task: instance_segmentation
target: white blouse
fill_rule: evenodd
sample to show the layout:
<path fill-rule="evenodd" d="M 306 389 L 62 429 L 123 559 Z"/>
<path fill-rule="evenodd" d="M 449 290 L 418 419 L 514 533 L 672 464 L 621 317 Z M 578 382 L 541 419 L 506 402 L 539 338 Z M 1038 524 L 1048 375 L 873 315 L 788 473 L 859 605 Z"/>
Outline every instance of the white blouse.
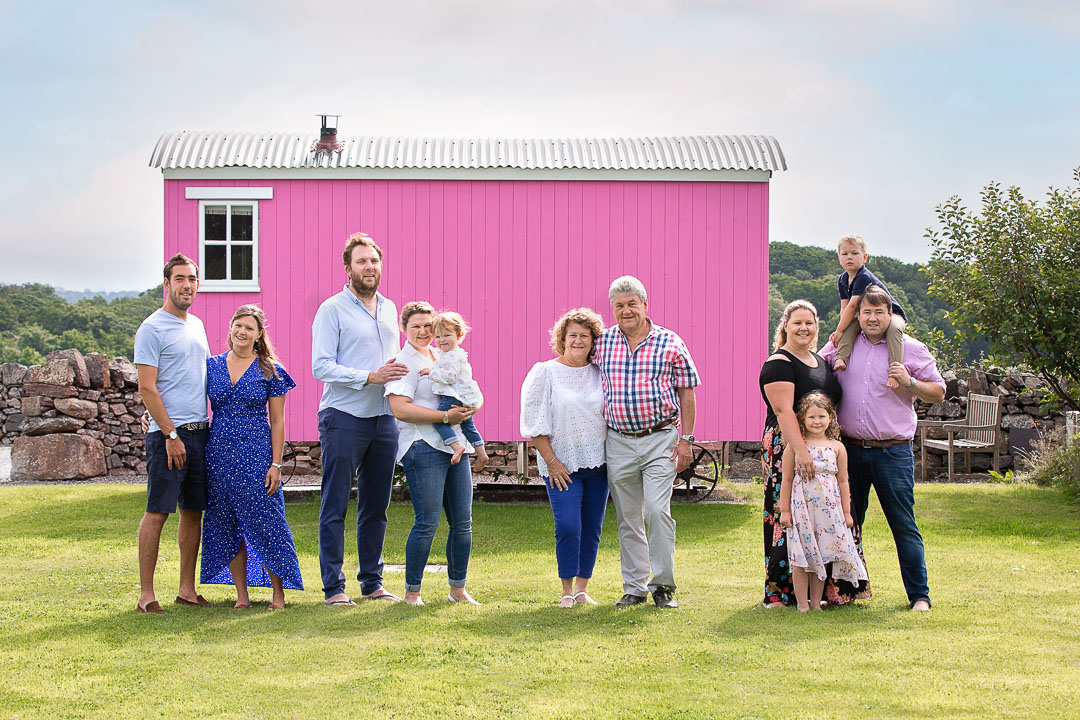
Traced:
<path fill-rule="evenodd" d="M 408 367 L 408 372 L 403 378 L 386 384 L 384 390 L 385 396 L 398 395 L 408 397 L 418 406 L 437 410 L 440 400 L 433 391 L 431 379 L 418 376 L 421 369 L 434 367 L 434 362 L 407 342 L 397 355 L 397 361 Z M 454 450 L 445 445 L 432 423 L 413 423 L 397 420 L 399 432 L 397 457 L 396 461 L 400 463 L 404 455 L 416 440 L 422 440 L 435 449 L 451 454 Z M 466 439 L 465 443 L 467 452 L 473 452 L 473 448 Z M 439 352 L 436 348 L 430 348 L 437 360 Z M 460 425 L 454 426 L 460 434 Z"/>
<path fill-rule="evenodd" d="M 431 380 L 433 385 L 433 392 L 438 395 L 454 397 L 461 401 L 465 406 L 476 407 L 483 404 L 483 396 L 477 383 L 473 378 L 471 365 L 469 364 L 466 351 L 458 347 L 439 355 L 428 376 Z"/>
<path fill-rule="evenodd" d="M 603 416 L 604 400 L 599 367 L 591 363 L 581 368 L 567 366 L 555 359 L 535 364 L 525 379 L 522 388 L 520 431 L 523 436 L 531 438 L 541 435 L 548 436 L 555 456 L 571 472 L 584 468 L 600 467 L 605 461 L 606 424 Z M 537 462 L 541 475 L 548 476 L 548 466 L 538 454 Z"/>

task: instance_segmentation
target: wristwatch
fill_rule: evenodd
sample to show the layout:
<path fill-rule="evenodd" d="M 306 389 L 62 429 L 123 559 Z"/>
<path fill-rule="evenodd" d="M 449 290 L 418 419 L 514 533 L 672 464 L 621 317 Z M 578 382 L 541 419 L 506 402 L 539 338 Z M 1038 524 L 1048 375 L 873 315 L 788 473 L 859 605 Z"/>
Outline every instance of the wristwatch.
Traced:
<path fill-rule="evenodd" d="M 174 440 L 178 439 L 178 434 L 175 429 L 174 430 L 169 432 L 168 437 L 169 439 Z"/>
<path fill-rule="evenodd" d="M 915 389 L 917 384 L 916 380 L 913 376 L 909 376 L 909 388 L 911 389 Z"/>
<path fill-rule="evenodd" d="M 685 435 L 680 435 L 680 439 L 684 440 L 692 444 L 697 440 L 693 434 L 687 434 Z"/>
<path fill-rule="evenodd" d="M 277 463 L 272 462 L 271 465 L 276 468 L 280 471 L 283 469 L 283 464 Z"/>
<path fill-rule="evenodd" d="M 450 422 L 448 411 L 444 412 L 444 416 L 442 422 L 445 424 L 449 424 Z"/>

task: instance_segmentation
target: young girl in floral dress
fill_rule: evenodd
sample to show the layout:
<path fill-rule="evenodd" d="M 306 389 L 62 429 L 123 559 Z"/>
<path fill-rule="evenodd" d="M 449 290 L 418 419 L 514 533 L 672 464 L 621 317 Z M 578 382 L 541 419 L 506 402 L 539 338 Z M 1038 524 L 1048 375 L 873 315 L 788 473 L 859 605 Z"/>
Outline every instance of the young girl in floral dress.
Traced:
<path fill-rule="evenodd" d="M 828 564 L 832 564 L 832 577 L 854 583 L 868 578 L 850 529 L 853 525 L 850 507 L 846 450 L 841 442 L 836 413 L 831 401 L 822 392 L 808 393 L 800 402 L 796 413 L 803 438 L 814 463 L 814 477 L 804 478 L 796 472 L 794 452 L 790 444 L 784 452 L 780 503 L 781 509 L 780 523 L 785 529 L 794 591 L 800 612 L 820 609 Z"/>

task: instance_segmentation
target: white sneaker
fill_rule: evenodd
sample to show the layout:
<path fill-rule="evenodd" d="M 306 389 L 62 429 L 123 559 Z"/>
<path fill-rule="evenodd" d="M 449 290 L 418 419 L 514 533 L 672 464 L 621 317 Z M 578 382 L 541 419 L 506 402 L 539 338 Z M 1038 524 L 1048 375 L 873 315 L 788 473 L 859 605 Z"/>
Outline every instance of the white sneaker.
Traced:
<path fill-rule="evenodd" d="M 448 594 L 448 601 L 453 603 L 460 602 L 464 602 L 468 604 L 479 606 L 481 604 L 470 596 L 466 591 L 461 599 L 455 599 L 452 595 Z"/>

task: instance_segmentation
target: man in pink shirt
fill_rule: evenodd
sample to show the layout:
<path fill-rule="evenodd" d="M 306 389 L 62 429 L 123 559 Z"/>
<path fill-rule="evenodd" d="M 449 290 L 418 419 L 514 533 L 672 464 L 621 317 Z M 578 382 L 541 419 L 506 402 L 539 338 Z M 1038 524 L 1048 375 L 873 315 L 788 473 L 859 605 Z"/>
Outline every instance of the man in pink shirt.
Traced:
<path fill-rule="evenodd" d="M 945 384 L 926 345 L 904 335 L 904 361 L 890 364 L 885 336 L 892 314 L 891 297 L 878 286 L 871 285 L 863 295 L 858 314 L 861 333 L 857 338 L 846 370 L 836 373 L 844 391 L 838 414 L 838 418 L 847 452 L 852 514 L 856 524 L 864 524 L 871 485 L 876 490 L 880 504 L 893 534 L 905 588 L 912 610 L 930 610 L 930 601 L 923 540 L 914 517 L 914 463 L 911 443 L 916 430 L 917 420 L 914 404 L 917 398 L 929 403 L 941 402 L 945 396 Z M 836 348 L 829 342 L 820 353 L 832 365 Z M 901 386 L 894 391 L 885 385 L 890 377 Z"/>

